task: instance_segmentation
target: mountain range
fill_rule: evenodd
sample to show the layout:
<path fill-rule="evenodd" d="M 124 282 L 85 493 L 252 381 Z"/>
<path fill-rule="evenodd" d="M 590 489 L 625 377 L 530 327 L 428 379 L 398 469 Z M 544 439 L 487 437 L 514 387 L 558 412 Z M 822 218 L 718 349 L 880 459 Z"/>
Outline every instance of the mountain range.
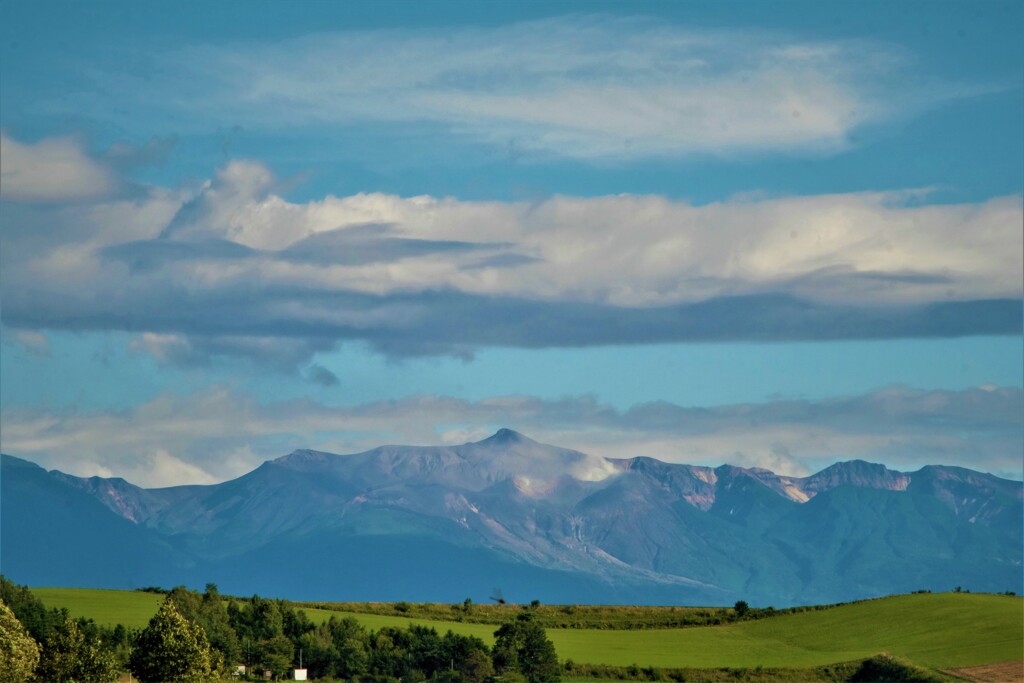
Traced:
<path fill-rule="evenodd" d="M 1022 483 L 959 467 L 927 466 L 910 473 L 862 461 L 840 462 L 808 477 L 783 476 L 764 469 L 723 465 L 716 468 L 667 463 L 645 457 L 615 460 L 539 443 L 504 428 L 483 441 L 448 447 L 385 446 L 349 456 L 302 449 L 265 463 L 244 476 L 215 485 L 144 489 L 118 478 L 79 478 L 4 454 L 0 474 L 0 570 L 12 580 L 33 585 L 127 588 L 217 582 L 222 592 L 320 600 L 484 601 L 497 590 L 510 601 L 688 604 L 721 605 L 743 599 L 757 606 L 828 603 L 922 589 L 1024 592 Z"/>

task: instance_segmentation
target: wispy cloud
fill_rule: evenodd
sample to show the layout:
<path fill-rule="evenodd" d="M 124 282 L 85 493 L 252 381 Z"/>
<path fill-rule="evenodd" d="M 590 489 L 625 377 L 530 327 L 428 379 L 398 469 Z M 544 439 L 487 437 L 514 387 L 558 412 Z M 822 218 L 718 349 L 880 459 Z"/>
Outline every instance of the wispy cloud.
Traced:
<path fill-rule="evenodd" d="M 305 400 L 264 403 L 225 387 L 212 387 L 191 395 L 163 395 L 125 412 L 3 410 L 5 450 L 75 474 L 112 473 L 149 486 L 224 479 L 244 473 L 264 460 L 305 446 L 341 453 L 357 452 L 387 443 L 416 444 L 460 443 L 485 437 L 499 426 L 513 426 L 540 440 L 607 457 L 653 456 L 671 462 L 716 465 L 724 463 L 765 467 L 781 473 L 801 475 L 841 460 L 857 458 L 880 461 L 897 468 L 914 469 L 925 464 L 953 464 L 1021 478 L 1020 452 L 1024 444 L 1024 391 L 989 386 L 961 391 L 921 391 L 898 387 L 861 396 L 815 401 L 784 401 L 693 409 L 663 402 L 640 404 L 620 411 L 586 396 L 552 401 L 526 396 L 504 396 L 475 401 L 425 395 L 340 408 Z"/>
<path fill-rule="evenodd" d="M 240 125 L 255 129 L 383 124 L 434 126 L 431 133 L 489 145 L 567 157 L 626 159 L 671 155 L 843 149 L 857 128 L 913 114 L 938 102 L 971 93 L 969 88 L 936 82 L 913 70 L 912 59 L 899 47 L 871 41 L 812 41 L 768 30 L 698 29 L 640 19 L 574 15 L 497 27 L 327 32 L 274 42 L 204 45 L 141 54 L 132 62 L 148 64 L 142 76 L 125 69 L 92 72 L 91 90 L 69 99 L 80 109 L 126 99 L 133 117 L 152 122 L 154 116 L 180 127 Z"/>

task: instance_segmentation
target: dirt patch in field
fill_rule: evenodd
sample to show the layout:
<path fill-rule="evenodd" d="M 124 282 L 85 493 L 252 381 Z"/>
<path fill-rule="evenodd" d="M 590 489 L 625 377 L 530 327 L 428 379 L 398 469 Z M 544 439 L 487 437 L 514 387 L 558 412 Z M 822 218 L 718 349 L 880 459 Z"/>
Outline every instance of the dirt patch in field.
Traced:
<path fill-rule="evenodd" d="M 1017 660 L 1008 662 L 953 669 L 946 671 L 949 673 L 966 680 L 982 683 L 1019 683 L 1024 682 L 1024 660 Z"/>

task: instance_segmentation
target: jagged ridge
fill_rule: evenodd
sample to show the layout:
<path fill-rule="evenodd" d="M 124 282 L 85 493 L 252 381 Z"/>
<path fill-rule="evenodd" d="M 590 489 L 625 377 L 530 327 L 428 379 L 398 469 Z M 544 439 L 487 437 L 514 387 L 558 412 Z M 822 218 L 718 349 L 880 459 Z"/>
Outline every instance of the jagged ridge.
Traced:
<path fill-rule="evenodd" d="M 539 443 L 506 428 L 483 441 L 448 447 L 384 446 L 352 456 L 300 450 L 266 463 L 243 477 L 217 485 L 145 490 L 118 479 L 83 479 L 52 471 L 48 476 L 70 489 L 86 492 L 115 515 L 174 547 L 185 565 L 231 575 L 232 562 L 295 546 L 323 549 L 325 563 L 374 539 L 381 544 L 366 561 L 387 570 L 393 541 L 435 549 L 452 557 L 463 552 L 497 576 L 507 567 L 518 567 L 512 577 L 538 572 L 533 591 L 542 595 L 565 578 L 562 601 L 578 599 L 585 585 L 604 585 L 603 593 L 632 601 L 726 602 L 738 595 L 774 603 L 830 601 L 917 588 L 945 589 L 957 584 L 1003 590 L 1020 588 L 1022 483 L 960 468 L 930 466 L 908 474 L 863 461 L 842 462 L 804 478 L 726 465 L 715 468 L 665 463 L 651 458 L 608 459 Z M 22 471 L 4 457 L 5 475 Z M 281 577 L 271 571 L 264 579 L 273 586 Z M 422 599 L 458 598 L 431 594 Z"/>

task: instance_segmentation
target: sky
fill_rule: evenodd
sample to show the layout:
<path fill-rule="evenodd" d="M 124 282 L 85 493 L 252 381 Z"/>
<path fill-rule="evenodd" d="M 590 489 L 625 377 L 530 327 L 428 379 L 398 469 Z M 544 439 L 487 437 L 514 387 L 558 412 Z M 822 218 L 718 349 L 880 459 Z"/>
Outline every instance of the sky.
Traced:
<path fill-rule="evenodd" d="M 608 457 L 652 456 L 670 462 L 743 465 L 803 476 L 840 460 L 864 459 L 909 472 L 928 464 L 958 465 L 1021 480 L 1024 441 L 1024 6 L 1020 2 L 438 2 L 3 3 L 0 12 L 0 441 L 3 452 L 81 476 L 120 476 L 145 487 L 223 481 L 301 447 L 351 454 L 383 444 L 458 444 L 510 427 L 535 439 Z"/>

